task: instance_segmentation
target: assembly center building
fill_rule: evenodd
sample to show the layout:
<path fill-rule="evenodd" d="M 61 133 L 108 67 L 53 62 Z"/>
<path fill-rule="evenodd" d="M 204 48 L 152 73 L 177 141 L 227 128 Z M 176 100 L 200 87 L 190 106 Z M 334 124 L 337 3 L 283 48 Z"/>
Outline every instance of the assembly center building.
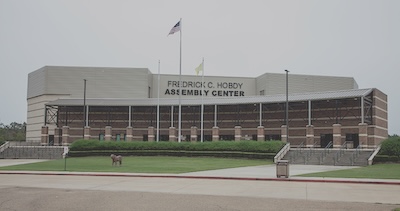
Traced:
<path fill-rule="evenodd" d="M 260 141 L 279 140 L 295 145 L 304 145 L 310 147 L 325 147 L 330 144 L 334 147 L 339 147 L 346 143 L 351 147 L 373 148 L 380 144 L 388 135 L 387 95 L 376 88 L 359 88 L 353 77 L 345 77 L 270 73 L 252 77 L 210 76 L 154 74 L 147 68 L 70 67 L 65 66 L 46 66 L 28 74 L 27 107 L 27 141 L 39 142 L 43 145 L 68 145 L 79 139 L 95 139 L 101 141 L 217 141 L 223 140 L 238 141 Z"/>

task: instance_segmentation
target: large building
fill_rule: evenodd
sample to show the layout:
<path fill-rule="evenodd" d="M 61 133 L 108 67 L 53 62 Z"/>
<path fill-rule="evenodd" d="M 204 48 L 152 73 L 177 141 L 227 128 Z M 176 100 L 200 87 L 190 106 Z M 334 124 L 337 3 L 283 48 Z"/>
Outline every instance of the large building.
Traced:
<path fill-rule="evenodd" d="M 387 96 L 376 88 L 359 89 L 353 77 L 342 77 L 268 73 L 255 77 L 242 77 L 181 75 L 181 86 L 179 75 L 153 74 L 146 68 L 63 67 L 59 66 L 46 66 L 28 74 L 28 99 L 27 140 L 40 142 L 44 145 L 67 145 L 78 139 L 89 139 L 124 141 L 144 140 L 149 141 L 184 141 L 251 140 L 265 141 L 270 140 L 281 140 L 296 145 L 303 144 L 307 146 L 324 147 L 329 144 L 338 147 L 344 144 L 355 147 L 374 147 L 387 137 Z M 288 95 L 286 95 L 286 85 L 288 85 Z M 286 111 L 287 96 L 289 105 Z"/>

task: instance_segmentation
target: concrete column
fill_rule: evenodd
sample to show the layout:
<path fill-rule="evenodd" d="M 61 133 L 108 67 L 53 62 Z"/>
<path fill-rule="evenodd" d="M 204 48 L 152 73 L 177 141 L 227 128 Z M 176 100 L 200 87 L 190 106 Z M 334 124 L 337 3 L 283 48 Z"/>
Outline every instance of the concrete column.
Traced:
<path fill-rule="evenodd" d="M 197 142 L 197 130 L 198 130 L 196 126 L 192 126 L 191 129 L 190 141 L 193 142 Z"/>
<path fill-rule="evenodd" d="M 44 145 L 48 145 L 48 136 L 49 138 L 48 131 L 48 127 L 49 126 L 46 125 L 42 126 L 41 131 L 41 143 L 42 147 Z"/>
<path fill-rule="evenodd" d="M 357 126 L 359 126 L 359 145 L 362 145 L 359 147 L 366 148 L 368 147 L 368 124 L 366 123 L 361 123 Z"/>
<path fill-rule="evenodd" d="M 111 141 L 112 137 L 112 127 L 110 126 L 106 126 L 105 129 L 105 138 L 104 136 L 105 140 L 106 141 Z"/>
<path fill-rule="evenodd" d="M 333 124 L 333 148 L 340 148 L 341 144 L 342 146 L 341 128 L 341 124 Z"/>
<path fill-rule="evenodd" d="M 154 142 L 155 140 L 155 130 L 153 126 L 149 126 L 148 129 L 148 142 Z"/>
<path fill-rule="evenodd" d="M 240 126 L 235 126 L 234 130 L 235 128 L 235 141 L 240 141 L 242 137 L 242 127 Z"/>
<path fill-rule="evenodd" d="M 62 129 L 62 145 L 65 145 L 63 146 L 69 145 L 69 126 L 63 126 Z"/>
<path fill-rule="evenodd" d="M 306 128 L 306 147 L 313 147 L 314 143 L 315 139 L 314 141 L 314 126 L 312 125 L 307 125 Z"/>
<path fill-rule="evenodd" d="M 175 142 L 177 141 L 176 132 L 177 134 L 176 129 L 175 127 L 169 127 L 169 141 L 171 142 Z"/>
<path fill-rule="evenodd" d="M 287 129 L 286 131 L 287 126 L 286 125 L 282 125 L 281 128 L 281 140 L 282 142 L 287 143 L 287 133 L 286 135 Z"/>
<path fill-rule="evenodd" d="M 62 144 L 60 138 L 61 140 L 61 137 L 62 133 L 61 128 L 57 127 L 54 129 L 54 146 L 60 146 Z"/>
<path fill-rule="evenodd" d="M 129 126 L 126 128 L 126 140 L 124 141 L 132 141 L 133 139 L 133 127 Z"/>
<path fill-rule="evenodd" d="M 264 126 L 258 126 L 257 129 L 257 141 L 265 141 L 265 133 Z"/>
<path fill-rule="evenodd" d="M 219 134 L 219 127 L 215 126 L 212 128 L 212 141 L 219 141 L 219 137 L 220 139 Z"/>
<path fill-rule="evenodd" d="M 90 126 L 85 126 L 84 131 L 84 140 L 88 140 L 92 137 L 91 136 L 90 134 L 91 130 Z"/>

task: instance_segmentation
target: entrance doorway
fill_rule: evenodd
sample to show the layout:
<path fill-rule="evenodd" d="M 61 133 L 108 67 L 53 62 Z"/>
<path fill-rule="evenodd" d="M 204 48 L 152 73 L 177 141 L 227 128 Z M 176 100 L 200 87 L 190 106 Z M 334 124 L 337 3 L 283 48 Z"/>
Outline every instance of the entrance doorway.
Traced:
<path fill-rule="evenodd" d="M 350 145 L 353 146 L 348 148 L 357 148 L 359 145 L 359 134 L 346 134 L 346 142 L 350 143 Z"/>
<path fill-rule="evenodd" d="M 49 141 L 48 145 L 51 146 L 55 145 L 54 144 L 54 135 L 49 135 Z"/>
<path fill-rule="evenodd" d="M 320 137 L 320 142 L 321 148 L 325 148 L 329 143 L 330 142 L 334 141 L 333 140 L 333 134 L 321 134 Z M 333 147 L 333 143 L 330 147 L 331 148 Z"/>

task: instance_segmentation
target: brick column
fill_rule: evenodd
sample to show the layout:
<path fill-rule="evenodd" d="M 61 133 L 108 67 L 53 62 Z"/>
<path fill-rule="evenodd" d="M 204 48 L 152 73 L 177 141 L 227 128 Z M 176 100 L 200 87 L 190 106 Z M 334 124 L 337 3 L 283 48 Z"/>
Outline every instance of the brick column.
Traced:
<path fill-rule="evenodd" d="M 212 141 L 219 141 L 219 127 L 215 126 L 212 128 Z"/>
<path fill-rule="evenodd" d="M 41 132 L 41 143 L 42 147 L 44 145 L 48 145 L 48 127 L 49 126 L 45 125 L 43 127 L 42 125 Z"/>
<path fill-rule="evenodd" d="M 241 134 L 242 130 L 242 127 L 240 126 L 235 126 L 234 131 L 235 129 L 235 141 L 240 141 L 242 137 L 242 132 Z"/>
<path fill-rule="evenodd" d="M 191 129 L 190 141 L 193 142 L 197 142 L 197 128 L 196 126 L 192 126 Z"/>
<path fill-rule="evenodd" d="M 112 137 L 112 127 L 110 126 L 106 126 L 105 129 L 105 135 L 104 140 L 107 141 L 111 141 Z"/>
<path fill-rule="evenodd" d="M 281 140 L 282 142 L 287 143 L 287 133 L 286 135 L 287 129 L 286 131 L 287 126 L 286 125 L 282 125 L 281 128 Z"/>
<path fill-rule="evenodd" d="M 257 141 L 265 141 L 265 133 L 264 126 L 258 126 L 257 129 Z"/>
<path fill-rule="evenodd" d="M 171 142 L 175 142 L 177 141 L 176 132 L 176 128 L 174 127 L 170 127 L 169 130 L 169 141 Z"/>
<path fill-rule="evenodd" d="M 91 136 L 90 134 L 91 130 L 90 126 L 85 126 L 84 131 L 84 140 L 88 140 L 92 137 Z"/>
<path fill-rule="evenodd" d="M 341 128 L 341 124 L 333 124 L 333 148 L 340 148 L 341 144 L 342 146 Z"/>
<path fill-rule="evenodd" d="M 361 148 L 367 148 L 368 146 L 368 124 L 364 123 L 361 123 L 357 126 L 359 126 L 359 144 Z"/>
<path fill-rule="evenodd" d="M 314 144 L 314 126 L 312 125 L 307 125 L 306 128 L 306 147 L 312 147 Z"/>
<path fill-rule="evenodd" d="M 153 126 L 149 126 L 148 129 L 148 142 L 154 142 L 155 140 L 155 130 Z"/>
<path fill-rule="evenodd" d="M 129 126 L 126 128 L 126 138 L 125 136 L 126 140 L 124 141 L 132 141 L 133 139 L 133 127 Z"/>
<path fill-rule="evenodd" d="M 65 145 L 63 146 L 69 145 L 69 126 L 63 126 L 62 129 L 62 145 Z"/>
<path fill-rule="evenodd" d="M 60 146 L 62 144 L 60 138 L 61 140 L 62 131 L 61 131 L 62 129 L 58 127 L 57 126 L 54 130 L 54 145 L 56 146 Z"/>

